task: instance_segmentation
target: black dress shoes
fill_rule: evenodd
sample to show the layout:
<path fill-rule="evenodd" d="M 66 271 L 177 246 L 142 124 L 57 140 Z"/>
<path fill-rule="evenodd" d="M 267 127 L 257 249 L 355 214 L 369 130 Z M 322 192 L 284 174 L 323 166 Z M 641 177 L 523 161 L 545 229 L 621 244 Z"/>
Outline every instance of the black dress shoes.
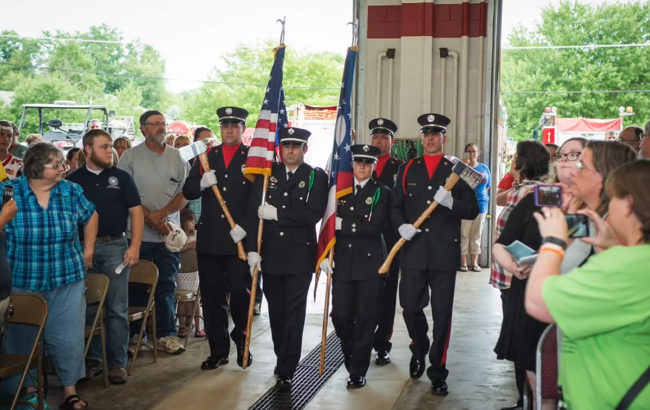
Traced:
<path fill-rule="evenodd" d="M 413 379 L 417 379 L 421 377 L 424 372 L 425 368 L 425 361 L 424 357 L 419 358 L 414 355 L 411 358 L 409 368 L 410 377 Z"/>
<path fill-rule="evenodd" d="M 347 381 L 347 388 L 350 389 L 356 389 L 364 387 L 366 384 L 366 378 L 363 376 L 359 376 L 350 374 Z"/>
<path fill-rule="evenodd" d="M 237 345 L 236 349 L 237 351 L 237 364 L 241 367 L 243 368 L 244 349 L 244 345 Z M 253 358 L 252 354 L 249 349 L 248 361 L 247 362 L 247 367 L 251 365 L 253 360 Z"/>
<path fill-rule="evenodd" d="M 228 364 L 229 361 L 227 357 L 222 357 L 214 358 L 210 356 L 206 360 L 202 362 L 201 367 L 202 370 L 209 370 L 216 369 L 221 366 Z"/>
<path fill-rule="evenodd" d="M 448 387 L 445 381 L 443 380 L 437 379 L 432 382 L 432 387 L 431 387 L 433 395 L 443 396 L 448 394 Z"/>
<path fill-rule="evenodd" d="M 292 378 L 288 376 L 278 376 L 277 379 L 276 383 L 276 387 L 279 391 L 284 392 L 289 392 L 292 386 Z"/>
<path fill-rule="evenodd" d="M 382 350 L 377 352 L 375 358 L 375 364 L 378 365 L 385 365 L 391 362 L 389 352 L 387 351 Z"/>

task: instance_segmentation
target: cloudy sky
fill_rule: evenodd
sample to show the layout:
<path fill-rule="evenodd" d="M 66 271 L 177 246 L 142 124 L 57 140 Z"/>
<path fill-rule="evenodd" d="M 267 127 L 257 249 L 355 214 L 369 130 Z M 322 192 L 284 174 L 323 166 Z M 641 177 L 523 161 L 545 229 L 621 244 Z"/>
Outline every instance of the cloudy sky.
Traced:
<path fill-rule="evenodd" d="M 344 53 L 351 40 L 351 30 L 346 24 L 352 20 L 352 0 L 331 0 L 317 3 L 313 0 L 240 0 L 207 2 L 203 0 L 112 0 L 108 2 L 81 0 L 23 0 L 4 2 L 2 29 L 15 29 L 21 36 L 38 37 L 42 30 L 86 31 L 89 26 L 105 23 L 120 30 L 127 40 L 139 39 L 143 42 L 151 44 L 160 51 L 165 63 L 169 89 L 174 92 L 199 87 L 200 81 L 206 79 L 212 68 L 221 64 L 221 56 L 235 49 L 238 44 L 251 44 L 268 39 L 279 40 L 280 24 L 274 21 L 286 16 L 285 44 L 298 49 Z M 541 8 L 548 4 L 558 4 L 560 0 L 540 0 L 534 1 L 504 0 L 503 31 L 504 38 L 518 23 L 531 27 L 539 18 Z M 601 3 L 603 0 L 592 0 L 590 2 Z"/>

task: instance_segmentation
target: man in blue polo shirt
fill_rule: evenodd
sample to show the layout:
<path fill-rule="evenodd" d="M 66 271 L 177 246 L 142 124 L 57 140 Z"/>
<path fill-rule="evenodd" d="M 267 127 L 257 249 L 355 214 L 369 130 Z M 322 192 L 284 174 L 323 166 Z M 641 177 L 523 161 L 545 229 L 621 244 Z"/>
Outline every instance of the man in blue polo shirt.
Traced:
<path fill-rule="evenodd" d="M 110 381 L 115 384 L 122 384 L 126 382 L 127 353 L 129 338 L 128 305 L 128 286 L 129 268 L 139 260 L 140 248 L 144 223 L 143 212 L 138 191 L 132 177 L 124 170 L 113 166 L 112 137 L 102 129 L 92 129 L 83 136 L 83 146 L 87 164 L 69 175 L 67 179 L 81 185 L 88 200 L 94 203 L 99 217 L 99 225 L 93 260 L 93 268 L 109 277 L 110 283 L 105 302 L 107 336 L 107 357 Z M 126 237 L 127 221 L 131 216 L 131 241 L 129 245 Z M 128 264 L 119 273 L 116 272 L 116 268 L 124 263 Z M 96 352 L 99 346 L 94 343 L 91 351 Z M 100 357 L 97 353 L 91 356 Z"/>

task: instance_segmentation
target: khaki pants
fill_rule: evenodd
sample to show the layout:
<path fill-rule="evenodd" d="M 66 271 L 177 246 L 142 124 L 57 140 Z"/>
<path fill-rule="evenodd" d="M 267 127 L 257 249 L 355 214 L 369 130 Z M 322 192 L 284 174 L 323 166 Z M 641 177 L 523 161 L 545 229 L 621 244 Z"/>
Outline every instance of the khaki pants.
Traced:
<path fill-rule="evenodd" d="M 462 220 L 461 227 L 461 255 L 477 255 L 481 253 L 481 236 L 486 217 L 486 213 L 480 213 L 474 220 Z"/>

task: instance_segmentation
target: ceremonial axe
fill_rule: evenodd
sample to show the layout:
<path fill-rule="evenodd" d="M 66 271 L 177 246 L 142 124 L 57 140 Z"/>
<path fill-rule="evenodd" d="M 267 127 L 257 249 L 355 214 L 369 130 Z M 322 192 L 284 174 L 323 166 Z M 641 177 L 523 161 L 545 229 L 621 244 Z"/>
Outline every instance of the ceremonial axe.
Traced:
<path fill-rule="evenodd" d="M 452 169 L 452 172 L 448 178 L 444 188 L 446 191 L 451 191 L 458 181 L 462 180 L 468 184 L 473 191 L 481 182 L 484 175 L 476 171 L 459 160 L 457 160 Z M 378 271 L 379 274 L 386 274 L 389 270 L 391 263 L 403 245 L 407 242 L 402 236 L 392 248 L 385 261 L 380 267 Z M 418 218 L 413 224 L 418 229 L 430 215 L 435 210 L 439 204 L 437 201 L 433 201 Z"/>

